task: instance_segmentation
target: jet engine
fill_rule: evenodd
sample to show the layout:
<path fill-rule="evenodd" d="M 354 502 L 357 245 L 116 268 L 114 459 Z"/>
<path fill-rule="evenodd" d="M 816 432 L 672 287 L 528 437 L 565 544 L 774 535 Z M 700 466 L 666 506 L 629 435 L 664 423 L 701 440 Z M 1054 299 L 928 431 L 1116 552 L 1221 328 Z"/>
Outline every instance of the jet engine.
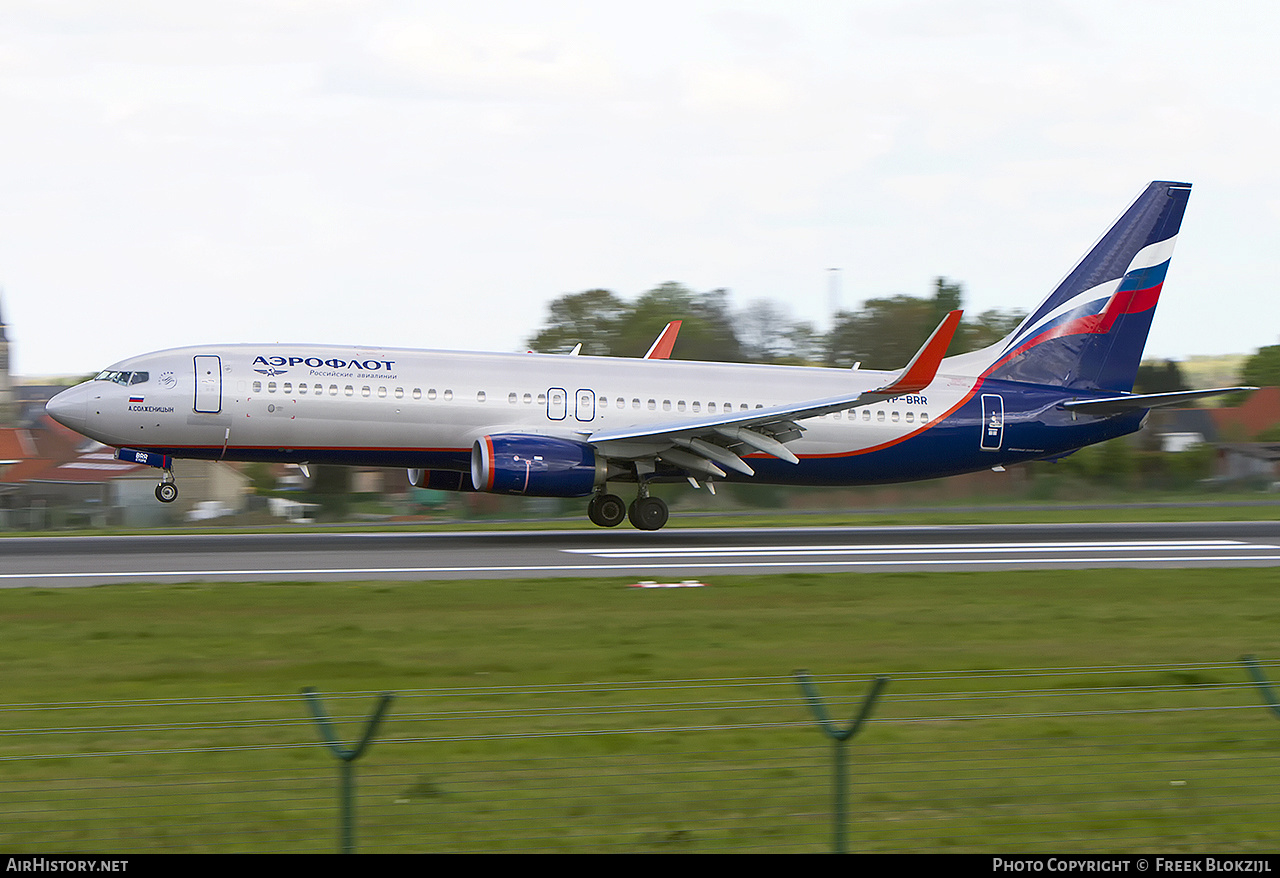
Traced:
<path fill-rule="evenodd" d="M 471 461 L 471 478 L 476 490 L 498 493 L 548 497 L 577 497 L 589 495 L 606 480 L 607 465 L 589 445 L 564 439 L 535 435 L 499 435 L 481 437 L 473 446 Z"/>
<path fill-rule="evenodd" d="M 442 491 L 465 492 L 471 492 L 475 491 L 468 476 L 465 472 L 438 470 L 408 469 L 408 482 L 415 487 Z"/>

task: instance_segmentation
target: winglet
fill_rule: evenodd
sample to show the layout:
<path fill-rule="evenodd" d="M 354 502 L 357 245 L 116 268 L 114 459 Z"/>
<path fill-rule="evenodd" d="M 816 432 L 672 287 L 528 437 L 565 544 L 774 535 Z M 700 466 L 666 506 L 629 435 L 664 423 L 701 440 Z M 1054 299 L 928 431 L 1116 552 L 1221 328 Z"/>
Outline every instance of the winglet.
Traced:
<path fill-rule="evenodd" d="M 955 309 L 947 315 L 908 364 L 891 383 L 873 392 L 879 395 L 895 396 L 905 394 L 918 393 L 932 382 L 949 345 L 958 327 L 963 312 Z"/>
<path fill-rule="evenodd" d="M 644 359 L 668 359 L 671 353 L 679 331 L 683 321 L 677 320 L 668 323 L 645 355 Z"/>

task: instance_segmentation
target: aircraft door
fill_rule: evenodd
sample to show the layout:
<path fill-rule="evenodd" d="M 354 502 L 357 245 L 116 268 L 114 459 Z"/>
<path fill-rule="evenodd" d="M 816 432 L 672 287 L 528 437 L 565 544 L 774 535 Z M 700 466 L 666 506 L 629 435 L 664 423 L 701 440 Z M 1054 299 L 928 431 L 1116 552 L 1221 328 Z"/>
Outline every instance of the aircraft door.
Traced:
<path fill-rule="evenodd" d="M 567 414 L 567 394 L 565 390 L 561 388 L 550 388 L 547 392 L 547 411 L 549 420 L 564 420 Z"/>
<path fill-rule="evenodd" d="M 998 451 L 1002 448 L 1004 417 L 1004 411 L 1002 395 L 997 394 L 982 394 L 983 425 L 980 446 L 983 450 Z"/>
<path fill-rule="evenodd" d="M 575 412 L 575 416 L 578 421 L 587 422 L 594 420 L 595 410 L 595 399 L 594 392 L 589 389 L 579 389 L 576 395 Z"/>
<path fill-rule="evenodd" d="M 215 414 L 220 412 L 222 386 L 220 357 L 213 355 L 194 356 L 195 390 L 194 412 Z"/>

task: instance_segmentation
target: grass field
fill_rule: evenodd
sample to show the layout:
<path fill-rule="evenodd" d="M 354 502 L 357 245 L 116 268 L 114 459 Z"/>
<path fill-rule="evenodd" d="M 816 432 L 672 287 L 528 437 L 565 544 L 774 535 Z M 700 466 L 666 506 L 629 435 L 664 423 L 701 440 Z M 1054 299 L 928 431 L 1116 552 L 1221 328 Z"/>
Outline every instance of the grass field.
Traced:
<path fill-rule="evenodd" d="M 462 781 L 452 763 L 484 753 L 505 807 L 530 815 L 546 850 L 728 849 L 825 849 L 825 746 L 812 728 L 754 728 L 745 709 L 717 706 L 712 724 L 733 732 L 660 736 L 656 757 L 624 736 L 557 736 L 601 721 L 580 711 L 540 712 L 548 696 L 502 701 L 497 715 L 483 690 L 537 686 L 568 692 L 597 711 L 646 699 L 644 681 L 704 680 L 698 700 L 730 705 L 743 677 L 773 681 L 791 721 L 808 716 L 787 675 L 802 666 L 819 676 L 889 674 L 894 679 L 864 745 L 963 747 L 965 733 L 985 742 L 1009 733 L 991 722 L 892 725 L 893 717 L 974 708 L 928 702 L 928 693 L 954 687 L 940 672 L 963 673 L 967 689 L 1006 689 L 1008 669 L 1227 664 L 1241 654 L 1280 655 L 1280 575 L 1269 569 L 1001 573 L 808 575 L 716 578 L 703 589 L 639 590 L 619 579 L 341 584 L 123 585 L 89 589 L 7 590 L 0 594 L 6 735 L 0 736 L 0 800 L 76 788 L 88 754 L 165 752 L 145 759 L 120 755 L 95 760 L 95 785 L 129 790 L 129 807 L 108 796 L 75 820 L 55 804 L 23 806 L 0 824 L 0 847 L 16 850 L 331 850 L 334 818 L 326 802 L 303 809 L 264 805 L 238 829 L 204 838 L 191 821 L 236 822 L 188 791 L 189 783 L 244 776 L 282 764 L 331 780 L 332 760 L 314 747 L 273 752 L 270 747 L 317 740 L 295 692 L 308 685 L 328 693 L 366 693 L 334 702 L 351 737 L 377 692 L 457 691 L 447 718 L 424 719 L 426 698 L 399 700 L 383 736 L 431 743 L 374 746 L 367 770 L 390 772 L 397 802 Z M 888 813 L 859 849 L 1030 850 L 1043 841 L 1098 838 L 1102 850 L 1139 850 L 1156 838 L 1185 850 L 1274 847 L 1274 835 L 1244 836 L 1235 804 L 1168 808 L 1154 836 L 1144 805 L 1102 820 L 1096 807 L 1070 806 L 1083 777 L 1115 786 L 1114 802 L 1137 794 L 1113 769 L 1116 746 L 1141 765 L 1186 748 L 1184 720 L 1153 719 L 1134 737 L 1125 717 L 1103 713 L 1071 724 L 1059 719 L 1027 720 L 1016 734 L 1053 741 L 1085 735 L 1085 750 L 1108 756 L 1047 789 L 1023 743 L 1000 753 L 985 745 L 973 771 L 1009 782 L 978 793 L 969 783 L 943 795 L 936 777 L 922 809 L 919 778 L 908 783 L 886 766 L 863 768 L 864 805 Z M 749 762 L 787 805 L 753 792 L 756 811 L 686 830 L 679 819 L 707 794 L 663 786 L 635 807 L 652 819 L 639 833 L 616 811 L 643 787 L 626 779 L 642 765 L 680 760 L 706 750 L 701 776 L 730 790 Z M 1214 686 L 1240 680 L 1238 672 L 1137 671 L 1125 678 L 1068 669 L 1034 685 L 1124 691 L 1126 710 L 1164 705 L 1171 685 L 1190 708 L 1215 706 Z M 419 850 L 429 826 L 435 850 L 531 849 L 513 833 L 475 830 L 494 806 L 488 797 L 457 794 L 415 817 L 416 834 L 378 842 L 374 850 Z M 1222 758 L 1244 758 L 1271 778 L 1262 791 L 1240 795 L 1239 806 L 1275 826 L 1280 729 L 1261 709 L 1246 719 L 1264 738 L 1242 737 L 1232 714 L 1195 715 L 1205 741 L 1224 741 Z M 575 767 L 573 786 L 596 785 L 591 804 L 556 805 L 529 798 L 519 771 L 593 753 L 602 759 Z M 1060 814 L 1015 830 L 1007 814 L 1034 777 L 1036 803 L 1062 801 Z M 842 722 L 866 684 L 832 689 Z M 487 750 L 484 734 L 534 732 Z M 698 722 L 686 702 L 665 723 Z M 73 701 L 110 705 L 77 713 Z M 56 736 L 20 733 L 57 726 Z M 169 778 L 153 791 L 146 776 Z M 935 831 L 940 808 L 952 818 Z M 265 707 L 251 696 L 280 696 Z"/>

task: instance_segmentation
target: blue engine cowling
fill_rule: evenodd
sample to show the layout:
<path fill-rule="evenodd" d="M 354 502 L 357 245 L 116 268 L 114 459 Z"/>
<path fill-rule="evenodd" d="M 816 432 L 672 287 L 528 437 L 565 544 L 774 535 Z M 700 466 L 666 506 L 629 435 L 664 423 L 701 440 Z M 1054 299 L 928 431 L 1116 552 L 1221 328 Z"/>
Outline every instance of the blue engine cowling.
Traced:
<path fill-rule="evenodd" d="M 590 495 L 605 479 L 606 465 L 589 445 L 568 440 L 536 435 L 500 435 L 481 437 L 473 446 L 471 462 L 472 482 L 476 490 L 497 493 L 550 497 L 576 497 Z"/>

